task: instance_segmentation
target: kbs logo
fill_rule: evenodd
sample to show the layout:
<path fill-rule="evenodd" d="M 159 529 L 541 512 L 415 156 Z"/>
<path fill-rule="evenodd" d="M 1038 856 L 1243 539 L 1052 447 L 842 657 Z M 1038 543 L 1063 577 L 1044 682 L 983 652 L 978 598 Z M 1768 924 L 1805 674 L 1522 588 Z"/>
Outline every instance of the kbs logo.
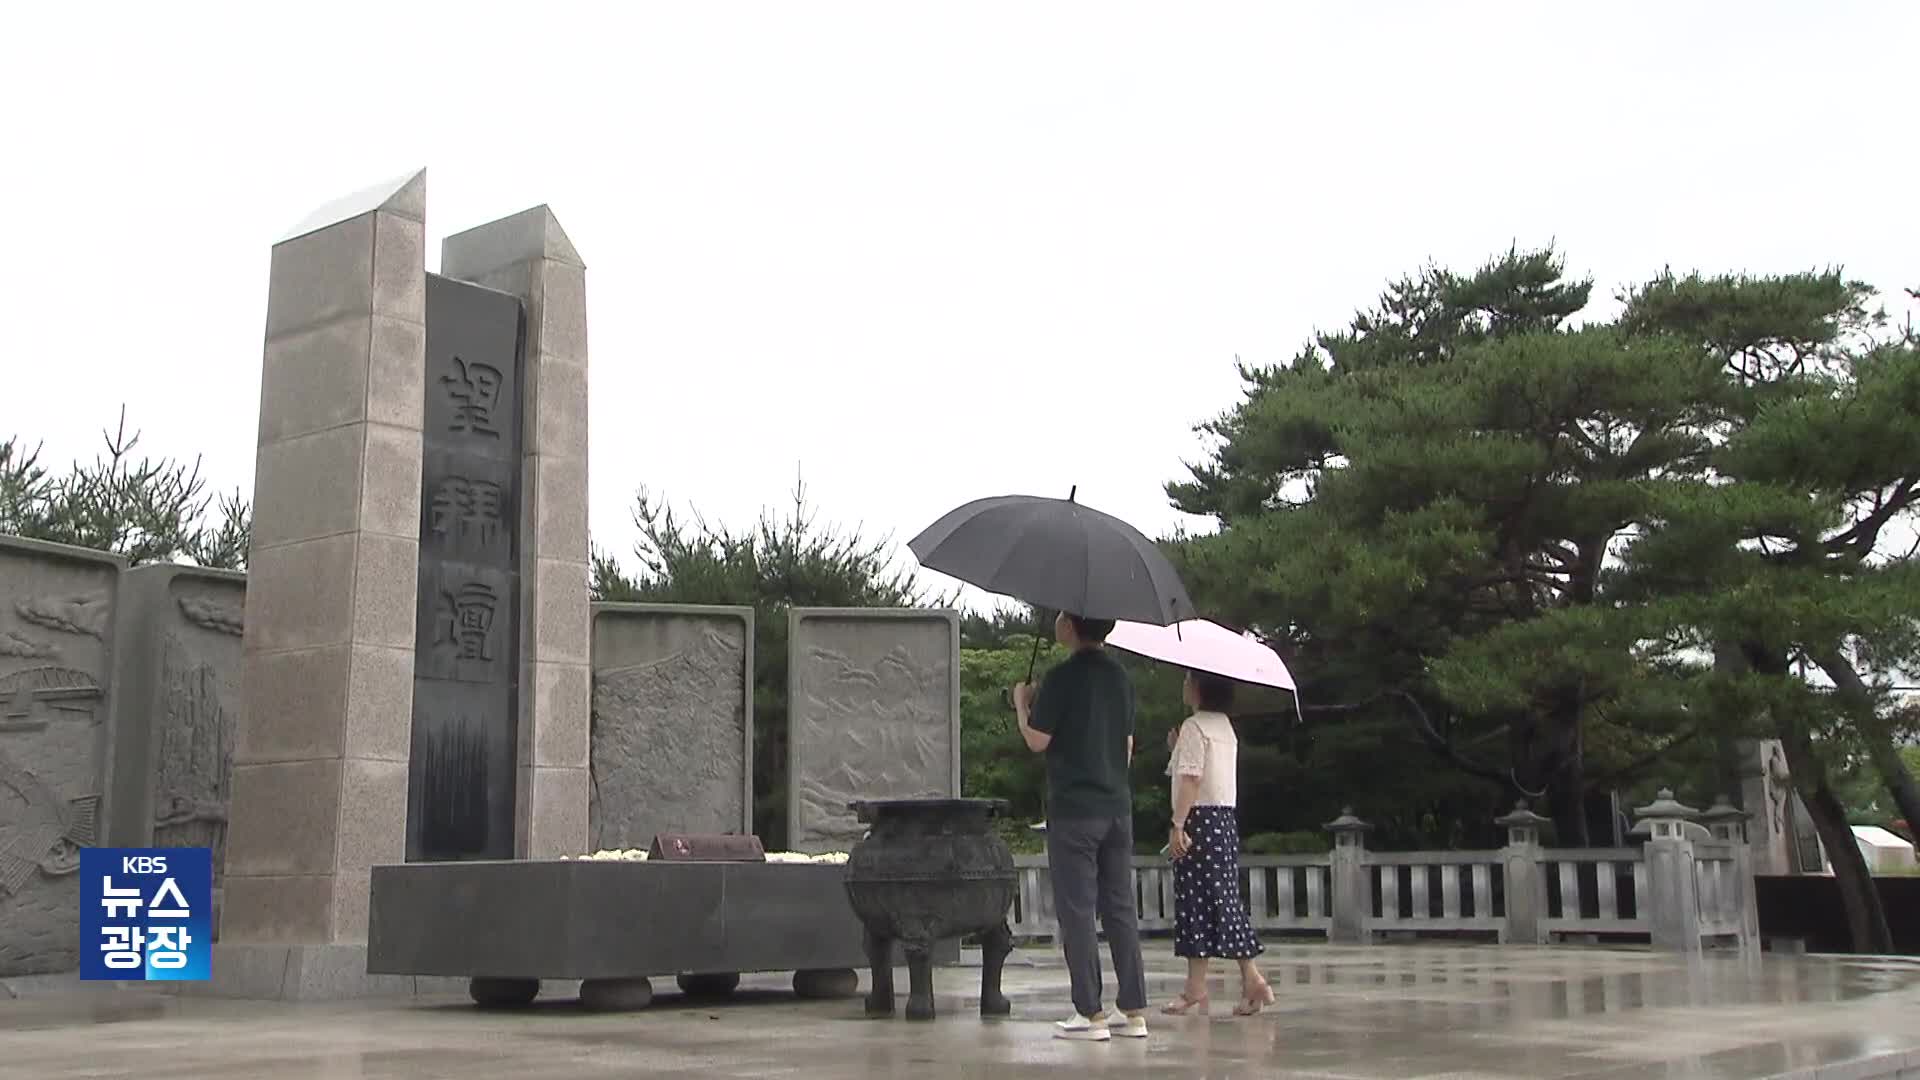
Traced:
<path fill-rule="evenodd" d="M 203 848 L 134 849 L 89 848 L 81 850 L 81 979 L 86 980 L 206 980 L 211 975 L 211 851 Z"/>

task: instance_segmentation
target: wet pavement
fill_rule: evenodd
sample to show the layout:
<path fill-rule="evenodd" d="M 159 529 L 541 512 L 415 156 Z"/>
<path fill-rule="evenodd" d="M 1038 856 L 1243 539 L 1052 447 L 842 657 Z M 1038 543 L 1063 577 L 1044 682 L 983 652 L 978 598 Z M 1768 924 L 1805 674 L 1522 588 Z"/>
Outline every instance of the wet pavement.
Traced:
<path fill-rule="evenodd" d="M 1577 948 L 1273 945 L 1263 960 L 1280 1002 L 1258 1018 L 1229 1016 L 1235 989 L 1216 975 L 1212 1017 L 1154 1017 L 1151 1039 L 1083 1045 L 1053 1041 L 1049 1025 L 1066 1010 L 1065 976 L 1054 953 L 1030 951 L 1033 966 L 1008 967 L 1013 1019 L 985 1022 L 976 1015 L 977 969 L 944 969 L 937 974 L 941 1017 L 931 1024 L 865 1020 L 858 1000 L 798 1002 L 779 976 L 753 977 L 726 1003 L 703 1005 L 664 991 L 644 1013 L 591 1015 L 564 998 L 513 1013 L 481 1012 L 459 997 L 290 1005 L 165 996 L 146 989 L 46 991 L 0 1002 L 0 1079 L 131 1077 L 282 1080 L 447 1077 L 469 1080 L 628 1077 L 1020 1077 L 1066 1074 L 1109 1076 L 1387 1078 L 1677 1078 L 1790 1076 L 1800 1080 L 1920 1076 L 1920 962 L 1862 958 L 1713 956 L 1693 963 L 1655 953 Z M 1164 942 L 1149 943 L 1153 998 L 1162 1002 L 1178 987 L 1180 967 Z"/>

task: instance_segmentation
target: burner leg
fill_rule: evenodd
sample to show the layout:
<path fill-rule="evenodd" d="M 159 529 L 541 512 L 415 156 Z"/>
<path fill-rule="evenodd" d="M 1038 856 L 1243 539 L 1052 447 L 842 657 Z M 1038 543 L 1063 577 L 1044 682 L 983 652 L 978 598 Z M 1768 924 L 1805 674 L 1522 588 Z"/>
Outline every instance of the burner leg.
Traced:
<path fill-rule="evenodd" d="M 935 1019 L 935 1011 L 932 984 L 931 942 L 926 940 L 905 942 L 905 951 L 910 980 L 910 990 L 904 1018 L 911 1020 L 929 1021 Z"/>
<path fill-rule="evenodd" d="M 865 937 L 865 947 L 872 974 L 871 988 L 865 999 L 866 1014 L 875 1017 L 891 1017 L 894 1012 L 893 968 L 892 959 L 892 940 L 869 931 Z"/>
<path fill-rule="evenodd" d="M 1002 978 L 1004 962 L 1013 949 L 1013 940 L 1009 924 L 1003 919 L 982 937 L 982 976 L 980 1010 L 982 1016 L 1009 1016 L 1011 1011 L 1011 1004 L 1002 991 Z"/>

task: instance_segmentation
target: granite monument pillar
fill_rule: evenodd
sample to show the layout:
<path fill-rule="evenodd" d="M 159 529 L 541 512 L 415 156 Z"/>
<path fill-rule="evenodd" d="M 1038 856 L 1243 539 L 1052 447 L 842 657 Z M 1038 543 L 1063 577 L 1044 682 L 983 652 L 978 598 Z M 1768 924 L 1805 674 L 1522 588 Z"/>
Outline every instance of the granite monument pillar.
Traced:
<path fill-rule="evenodd" d="M 442 275 L 516 297 L 525 307 L 518 457 L 518 598 L 516 775 L 513 856 L 534 858 L 583 853 L 588 845 L 590 666 L 588 581 L 590 573 L 587 508 L 588 372 L 584 263 L 549 208 L 541 206 L 448 237 L 442 245 Z"/>
<path fill-rule="evenodd" d="M 352 945 L 366 940 L 370 868 L 404 858 L 411 705 L 414 681 L 426 318 L 425 173 L 418 172 L 324 207 L 273 247 L 263 361 L 252 537 L 242 645 L 243 710 L 235 739 L 222 926 L 223 946 Z M 289 963 L 284 954 L 260 961 L 265 968 Z M 215 968 L 246 966 L 237 953 Z"/>

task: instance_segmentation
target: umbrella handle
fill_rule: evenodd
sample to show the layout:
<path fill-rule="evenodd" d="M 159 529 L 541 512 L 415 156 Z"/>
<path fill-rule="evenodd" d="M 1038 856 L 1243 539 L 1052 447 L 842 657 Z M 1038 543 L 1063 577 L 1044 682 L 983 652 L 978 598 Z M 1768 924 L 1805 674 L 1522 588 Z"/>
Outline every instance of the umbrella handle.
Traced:
<path fill-rule="evenodd" d="M 1041 644 L 1041 632 L 1044 627 L 1044 614 L 1036 610 L 1036 630 L 1030 656 L 1029 667 L 1026 677 L 1025 682 L 1031 685 L 1037 666 L 1037 660 Z M 1009 709 L 1013 708 L 1010 690 L 1002 690 L 1003 705 Z"/>

